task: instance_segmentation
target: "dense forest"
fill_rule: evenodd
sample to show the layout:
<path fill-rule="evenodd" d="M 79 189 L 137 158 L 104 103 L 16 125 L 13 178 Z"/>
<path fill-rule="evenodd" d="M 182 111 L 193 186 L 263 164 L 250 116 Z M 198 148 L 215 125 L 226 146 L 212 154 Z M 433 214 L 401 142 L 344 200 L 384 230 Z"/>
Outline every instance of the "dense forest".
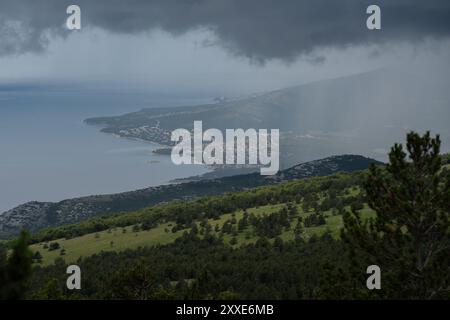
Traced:
<path fill-rule="evenodd" d="M 450 172 L 448 168 L 448 158 L 440 155 L 440 138 L 431 138 L 429 133 L 422 136 L 410 132 L 405 147 L 397 144 L 391 150 L 389 163 L 385 166 L 373 166 L 367 171 L 301 180 L 240 192 L 188 201 L 176 201 L 125 214 L 88 220 L 79 224 L 49 229 L 29 237 L 26 232 L 0 249 L 0 294 L 2 298 L 49 299 L 338 299 L 450 299 Z M 173 242 L 117 251 L 110 250 L 79 258 L 75 264 L 82 269 L 82 290 L 68 290 L 66 286 L 66 269 L 69 263 L 64 260 L 64 248 L 60 248 L 57 240 L 133 225 L 133 231 L 152 230 L 165 223 L 170 223 L 171 228 L 163 231 L 168 234 L 180 233 Z M 47 265 L 42 264 L 39 252 L 32 253 L 26 244 L 39 243 L 47 245 L 47 249 L 61 252 L 60 257 Z M 379 265 L 382 271 L 382 290 L 368 290 L 366 285 L 368 265 Z M 327 224 L 332 216 L 342 218 L 343 224 L 336 236 Z M 279 203 L 278 209 L 257 215 L 250 209 Z M 322 233 L 307 233 L 311 228 L 327 226 Z M 361 214 L 368 205 L 373 215 Z M 226 213 L 228 218 L 220 224 L 216 224 Z"/>

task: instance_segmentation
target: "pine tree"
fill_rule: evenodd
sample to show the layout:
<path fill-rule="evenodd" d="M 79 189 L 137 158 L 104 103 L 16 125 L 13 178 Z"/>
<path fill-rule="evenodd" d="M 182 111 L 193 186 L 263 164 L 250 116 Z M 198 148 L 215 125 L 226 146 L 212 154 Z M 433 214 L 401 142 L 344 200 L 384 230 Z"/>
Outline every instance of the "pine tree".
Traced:
<path fill-rule="evenodd" d="M 32 295 L 33 300 L 34 299 L 45 300 L 62 300 L 65 298 L 63 293 L 63 289 L 61 287 L 61 281 L 55 278 L 51 278 L 45 285 L 44 288 L 43 288 L 36 293 Z"/>
<path fill-rule="evenodd" d="M 113 299 L 148 300 L 153 298 L 153 294 L 157 287 L 157 277 L 153 269 L 147 265 L 145 261 L 141 260 L 131 267 L 122 268 L 113 275 L 110 285 L 112 290 L 111 294 Z"/>
<path fill-rule="evenodd" d="M 0 245 L 0 299 L 3 299 L 5 295 L 5 289 L 7 278 L 7 269 L 6 271 L 7 265 L 7 251 L 6 247 L 1 244 Z"/>
<path fill-rule="evenodd" d="M 32 254 L 28 247 L 29 241 L 29 236 L 26 231 L 22 231 L 17 240 L 13 243 L 11 255 L 6 260 L 5 251 L 3 254 L 3 258 L 0 256 L 0 299 L 10 299 L 12 300 L 23 299 L 28 286 L 27 280 L 31 274 Z"/>
<path fill-rule="evenodd" d="M 40 263 L 41 263 L 43 258 L 40 252 L 39 251 L 35 251 L 37 252 L 34 252 L 32 258 L 33 262 Z"/>
<path fill-rule="evenodd" d="M 371 167 L 364 187 L 366 191 L 369 205 L 376 213 L 376 219 L 363 220 L 356 210 L 344 216 L 345 227 L 342 235 L 351 248 L 354 266 L 359 265 L 361 274 L 365 274 L 365 267 L 371 264 L 377 264 L 382 270 L 382 289 L 379 294 L 387 298 L 402 298 L 425 299 L 450 297 L 450 175 L 448 170 L 441 168 L 440 137 L 431 138 L 429 132 L 422 136 L 412 132 L 407 135 L 406 153 L 401 145 L 395 144 L 389 155 L 389 163 L 385 168 L 373 166 Z"/>

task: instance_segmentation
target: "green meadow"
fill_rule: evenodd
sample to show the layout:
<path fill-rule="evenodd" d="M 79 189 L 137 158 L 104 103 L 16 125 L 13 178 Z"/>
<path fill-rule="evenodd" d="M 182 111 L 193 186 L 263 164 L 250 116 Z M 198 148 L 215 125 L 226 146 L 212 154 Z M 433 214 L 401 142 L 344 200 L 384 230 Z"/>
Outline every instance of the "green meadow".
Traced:
<path fill-rule="evenodd" d="M 105 251 L 122 251 L 128 249 L 135 249 L 139 247 L 161 245 L 171 243 L 185 232 L 191 230 L 189 228 L 172 232 L 172 227 L 176 224 L 173 222 L 167 222 L 149 230 L 144 231 L 134 226 L 120 227 L 114 228 L 99 232 L 88 234 L 70 239 L 59 239 L 47 242 L 43 242 L 35 244 L 30 247 L 33 252 L 39 251 L 42 256 L 42 265 L 47 265 L 52 263 L 56 258 L 61 258 L 70 263 L 75 262 L 80 258 L 90 256 Z M 338 238 L 343 225 L 342 216 L 333 214 L 331 210 L 323 213 L 326 219 L 325 225 L 304 228 L 303 236 L 305 240 L 315 235 L 320 235 L 326 232 L 330 232 L 333 237 Z M 222 215 L 217 219 L 208 219 L 208 223 L 212 226 L 212 234 L 218 235 L 220 233 L 215 231 L 216 224 L 221 228 L 228 220 L 235 219 L 238 221 L 243 218 L 244 213 L 243 209 L 238 211 Z M 298 217 L 305 218 L 313 212 L 304 212 L 301 205 L 296 205 L 298 216 L 297 218 L 292 219 L 290 228 L 281 234 L 279 237 L 285 241 L 294 240 L 294 229 L 297 223 Z M 244 230 L 240 231 L 235 237 L 237 241 L 235 247 L 254 242 L 258 239 L 253 230 L 251 225 Z M 247 212 L 256 216 L 268 214 L 281 210 L 286 204 L 279 204 L 262 206 L 248 209 Z M 362 216 L 367 218 L 375 215 L 369 208 L 365 207 L 361 211 Z M 225 242 L 229 243 L 233 237 L 229 234 L 223 234 L 223 238 Z M 50 243 L 59 243 L 59 248 L 55 250 L 49 250 Z M 196 222 L 200 229 L 200 222 Z"/>

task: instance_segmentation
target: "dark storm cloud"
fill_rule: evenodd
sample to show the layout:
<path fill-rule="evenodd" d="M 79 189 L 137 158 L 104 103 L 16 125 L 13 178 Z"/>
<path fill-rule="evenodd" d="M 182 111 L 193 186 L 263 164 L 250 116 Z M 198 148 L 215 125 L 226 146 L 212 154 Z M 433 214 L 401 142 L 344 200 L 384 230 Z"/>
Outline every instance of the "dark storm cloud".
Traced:
<path fill-rule="evenodd" d="M 177 35 L 199 28 L 208 28 L 217 36 L 220 45 L 235 54 L 246 56 L 259 61 L 275 58 L 291 60 L 298 56 L 311 54 L 314 50 L 326 47 L 340 47 L 397 41 L 419 41 L 427 37 L 448 37 L 450 33 L 450 0 L 425 1 L 421 0 L 280 0 L 133 0 L 126 1 L 118 0 L 44 0 L 40 1 L 10 0 L 0 0 L 0 55 L 12 54 L 44 50 L 53 35 L 65 36 L 70 32 L 63 28 L 66 18 L 65 9 L 69 4 L 81 5 L 83 26 L 94 26 L 116 33 L 129 34 L 161 29 Z M 382 31 L 370 31 L 366 29 L 366 7 L 371 4 L 378 4 L 382 9 Z M 320 62 L 321 56 L 312 60 Z"/>

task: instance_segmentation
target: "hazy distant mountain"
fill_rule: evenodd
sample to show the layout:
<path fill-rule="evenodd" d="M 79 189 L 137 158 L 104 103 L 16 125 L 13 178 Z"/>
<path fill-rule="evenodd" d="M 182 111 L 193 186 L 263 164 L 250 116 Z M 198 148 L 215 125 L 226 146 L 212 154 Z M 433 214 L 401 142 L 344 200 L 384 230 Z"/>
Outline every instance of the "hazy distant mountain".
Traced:
<path fill-rule="evenodd" d="M 23 228 L 34 231 L 49 227 L 75 223 L 96 216 L 136 210 L 159 203 L 177 200 L 185 200 L 204 196 L 221 194 L 225 192 L 240 191 L 247 189 L 291 180 L 317 176 L 323 176 L 338 172 L 351 172 L 365 169 L 372 163 L 378 163 L 377 161 L 357 155 L 342 155 L 300 164 L 286 170 L 280 171 L 276 176 L 262 176 L 258 173 L 249 174 L 210 180 L 204 180 L 179 184 L 165 185 L 116 194 L 92 196 L 70 199 L 55 203 L 45 202 L 30 202 L 17 207 L 0 215 L 0 238 L 6 238 L 16 234 Z"/>
<path fill-rule="evenodd" d="M 385 159 L 387 150 L 393 143 L 404 141 L 405 132 L 413 129 L 420 131 L 430 130 L 434 133 L 440 133 L 443 141 L 443 152 L 449 151 L 450 129 L 447 122 L 450 117 L 450 91 L 448 87 L 450 74 L 445 68 L 426 72 L 428 78 L 423 78 L 421 70 L 390 70 L 386 69 L 288 88 L 238 99 L 221 99 L 213 104 L 183 107 L 146 109 L 120 116 L 86 119 L 87 124 L 103 126 L 102 131 L 126 137 L 141 139 L 168 144 L 171 130 L 178 128 L 192 128 L 194 120 L 202 120 L 205 128 L 278 128 L 282 131 L 281 142 L 281 163 L 283 168 L 288 168 L 300 163 L 325 157 L 331 154 L 361 154 L 378 159 Z M 75 222 L 96 215 L 136 209 L 159 202 L 192 197 L 259 185 L 268 181 L 257 175 L 243 175 L 245 182 L 237 182 L 236 177 L 217 179 L 220 183 L 201 182 L 144 189 L 139 191 L 107 196 L 95 196 L 63 201 L 58 203 L 30 203 L 7 212 L 0 216 L 0 233 L 12 234 L 24 226 L 35 230 L 42 227 Z"/>
<path fill-rule="evenodd" d="M 450 91 L 448 87 L 449 74 L 444 70 L 436 70 L 432 77 L 423 78 L 419 70 L 393 70 L 384 69 L 375 71 L 283 89 L 236 100 L 221 100 L 217 103 L 206 105 L 169 108 L 144 109 L 140 111 L 119 116 L 87 119 L 85 123 L 102 126 L 105 132 L 167 144 L 170 140 L 170 131 L 177 128 L 192 128 L 194 120 L 202 120 L 204 129 L 211 128 L 279 128 L 283 133 L 281 143 L 282 166 L 285 168 L 299 162 L 307 161 L 331 154 L 354 153 L 362 154 L 380 159 L 385 159 L 386 149 L 395 142 L 404 140 L 405 132 L 412 129 L 420 131 L 430 130 L 434 133 L 440 133 L 444 141 L 444 149 L 448 149 L 445 143 L 450 137 L 448 122 L 450 118 Z"/>

